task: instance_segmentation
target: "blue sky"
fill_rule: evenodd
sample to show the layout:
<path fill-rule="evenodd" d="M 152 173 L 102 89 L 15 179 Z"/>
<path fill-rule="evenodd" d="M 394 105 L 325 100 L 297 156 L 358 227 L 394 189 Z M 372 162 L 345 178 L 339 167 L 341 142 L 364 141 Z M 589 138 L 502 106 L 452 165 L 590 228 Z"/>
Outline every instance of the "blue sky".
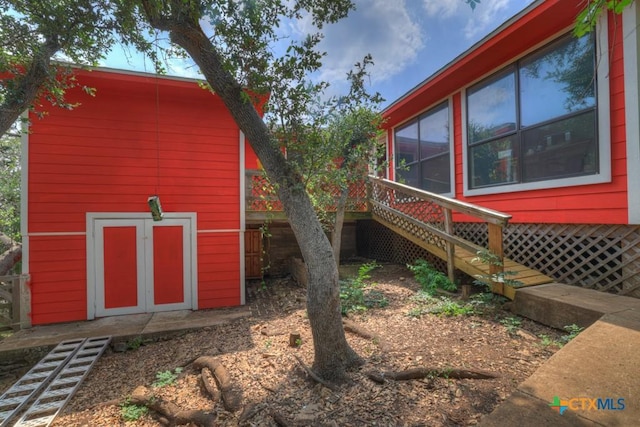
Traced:
<path fill-rule="evenodd" d="M 356 10 L 345 19 L 324 29 L 325 37 L 320 47 L 328 53 L 324 59 L 320 77 L 332 84 L 332 91 L 340 93 L 346 89 L 346 73 L 368 53 L 372 54 L 375 65 L 371 69 L 371 92 L 378 91 L 386 100 L 386 106 L 417 85 L 531 3 L 533 0 L 483 0 L 473 11 L 464 0 L 356 0 Z M 142 71 L 152 71 L 152 67 L 135 54 L 127 54 L 117 47 L 105 61 L 104 66 Z M 190 77 L 198 77 L 196 68 L 185 62 L 173 62 L 168 74 Z M 282 31 L 296 37 L 312 31 L 311 23 L 304 20 L 289 23 Z"/>

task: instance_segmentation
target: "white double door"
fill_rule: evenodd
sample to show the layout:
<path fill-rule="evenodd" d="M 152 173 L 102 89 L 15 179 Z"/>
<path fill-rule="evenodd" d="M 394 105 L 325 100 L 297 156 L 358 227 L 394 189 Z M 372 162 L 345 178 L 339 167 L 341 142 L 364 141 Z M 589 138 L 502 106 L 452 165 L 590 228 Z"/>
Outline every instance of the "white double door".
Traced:
<path fill-rule="evenodd" d="M 89 318 L 93 318 L 91 310 L 96 317 L 197 308 L 194 275 L 194 252 L 195 244 L 192 230 L 195 225 L 194 218 L 167 218 L 157 222 L 149 218 L 91 218 L 93 263 L 88 274 L 93 275 L 94 291 L 94 302 L 92 311 L 90 300 Z"/>

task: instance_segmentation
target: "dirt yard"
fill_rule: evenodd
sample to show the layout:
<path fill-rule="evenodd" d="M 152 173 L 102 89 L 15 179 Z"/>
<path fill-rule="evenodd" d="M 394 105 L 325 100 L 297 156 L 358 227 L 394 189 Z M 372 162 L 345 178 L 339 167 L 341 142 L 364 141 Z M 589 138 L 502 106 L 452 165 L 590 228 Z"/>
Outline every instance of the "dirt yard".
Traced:
<path fill-rule="evenodd" d="M 252 316 L 234 323 L 183 334 L 166 340 L 153 342 L 130 341 L 126 349 L 110 350 L 98 362 L 62 416 L 55 421 L 54 426 L 160 426 L 167 422 L 153 412 L 137 414 L 138 407 L 126 404 L 137 386 L 145 386 L 149 393 L 171 402 L 181 409 L 197 409 L 215 413 L 217 426 L 464 426 L 477 424 L 483 415 L 489 413 L 558 349 L 549 341 L 559 340 L 563 333 L 511 315 L 500 308 L 482 305 L 484 313 L 451 317 L 424 313 L 415 297 L 419 287 L 405 266 L 384 265 L 372 273 L 374 288 L 388 300 L 388 306 L 350 315 L 349 319 L 376 337 L 369 339 L 347 332 L 347 338 L 353 347 L 367 362 L 362 368 L 350 374 L 351 382 L 334 391 L 313 381 L 294 356 L 298 356 L 308 367 L 312 364 L 313 354 L 312 338 L 304 308 L 305 292 L 289 280 L 282 279 L 269 281 L 264 288 L 257 282 L 249 291 Z M 212 402 L 202 385 L 200 370 L 194 369 L 192 361 L 203 355 L 215 356 L 228 371 L 234 388 L 241 393 L 240 409 L 235 412 L 226 411 L 220 398 Z M 416 367 L 445 370 L 459 368 L 489 372 L 497 375 L 497 379 L 467 379 L 435 378 L 377 383 L 366 377 L 367 372 L 398 371 Z M 290 347 L 290 333 L 300 333 L 299 347 Z M 134 421 L 125 421 L 123 414 L 130 418 L 140 417 Z"/>

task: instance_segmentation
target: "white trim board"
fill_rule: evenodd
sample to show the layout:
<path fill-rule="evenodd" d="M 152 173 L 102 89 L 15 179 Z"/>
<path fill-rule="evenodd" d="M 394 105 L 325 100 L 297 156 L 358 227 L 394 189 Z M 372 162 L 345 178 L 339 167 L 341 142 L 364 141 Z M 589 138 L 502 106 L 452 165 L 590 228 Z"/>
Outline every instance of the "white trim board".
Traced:
<path fill-rule="evenodd" d="M 637 28 L 640 23 L 640 8 L 636 2 L 634 2 L 623 11 L 623 40 L 625 103 L 626 142 L 627 158 L 627 187 L 628 209 L 628 224 L 640 224 L 640 104 L 639 94 L 640 86 L 640 75 L 639 71 L 640 65 L 640 33 Z"/>
<path fill-rule="evenodd" d="M 189 309 L 198 310 L 197 236 L 196 232 L 197 222 L 197 213 L 165 213 L 163 220 L 154 224 L 149 213 L 86 213 L 86 220 L 87 240 L 86 238 L 87 288 L 87 319 L 93 319 L 98 315 L 105 315 L 105 312 L 98 312 L 97 307 L 98 299 L 101 295 L 98 289 L 98 277 L 100 266 L 97 261 L 100 254 L 100 235 L 96 236 L 94 230 L 98 222 L 128 224 L 133 224 L 144 232 L 145 227 L 168 225 L 185 224 L 184 243 L 190 248 L 190 254 L 186 251 L 183 261 L 185 272 L 189 271 L 185 276 L 185 298 L 189 300 Z M 186 307 L 169 304 L 164 305 L 160 308 L 152 304 L 150 306 L 152 311 L 181 309 Z M 139 254 L 138 261 L 151 265 L 149 258 L 153 254 L 148 250 L 147 253 Z M 110 311 L 108 315 L 128 314 L 126 308 L 122 313 L 117 310 Z M 153 302 L 153 295 L 139 295 L 138 302 L 143 298 L 150 298 Z M 147 229 L 147 237 L 153 234 Z M 153 280 L 153 271 L 149 279 Z"/>

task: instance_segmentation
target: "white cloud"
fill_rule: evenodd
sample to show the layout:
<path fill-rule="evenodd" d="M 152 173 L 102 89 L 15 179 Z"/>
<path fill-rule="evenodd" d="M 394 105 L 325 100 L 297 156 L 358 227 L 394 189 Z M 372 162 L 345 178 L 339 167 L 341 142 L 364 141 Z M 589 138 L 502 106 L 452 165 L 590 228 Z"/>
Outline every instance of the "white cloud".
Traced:
<path fill-rule="evenodd" d="M 493 28 L 500 19 L 501 12 L 509 8 L 510 3 L 522 3 L 522 0 L 500 0 L 484 1 L 479 4 L 473 9 L 465 2 L 461 0 L 423 0 L 423 7 L 427 14 L 430 18 L 447 19 L 453 18 L 457 21 L 455 25 L 459 25 L 466 40 L 475 39 L 485 34 Z"/>
<path fill-rule="evenodd" d="M 324 28 L 325 37 L 321 43 L 320 49 L 327 51 L 320 74 L 321 79 L 336 85 L 346 81 L 346 73 L 352 69 L 355 62 L 360 62 L 367 53 L 372 54 L 375 65 L 370 69 L 372 82 L 379 82 L 390 78 L 401 72 L 409 64 L 416 60 L 419 52 L 424 47 L 423 34 L 419 25 L 413 21 L 404 1 L 372 0 L 356 0 L 357 9 L 350 14 L 348 19 L 340 21 Z M 296 33 L 300 35 L 313 31 L 310 19 L 296 21 Z"/>

